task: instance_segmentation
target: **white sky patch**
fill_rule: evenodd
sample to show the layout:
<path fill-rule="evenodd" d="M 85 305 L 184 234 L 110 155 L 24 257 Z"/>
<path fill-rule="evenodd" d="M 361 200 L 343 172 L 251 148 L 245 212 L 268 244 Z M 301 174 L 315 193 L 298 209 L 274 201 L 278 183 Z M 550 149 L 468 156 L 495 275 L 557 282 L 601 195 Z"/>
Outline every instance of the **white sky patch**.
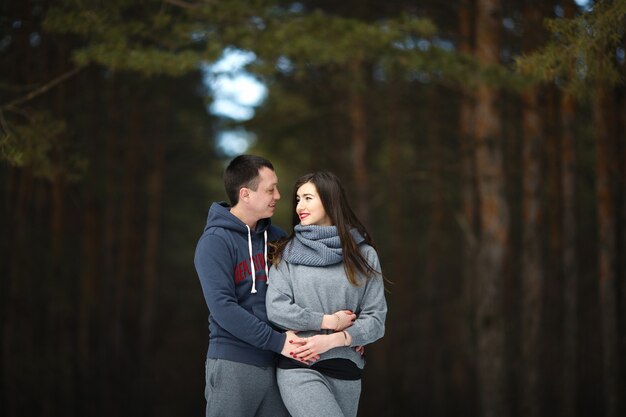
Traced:
<path fill-rule="evenodd" d="M 213 100 L 208 109 L 210 113 L 216 116 L 226 118 L 240 122 L 248 120 L 254 117 L 256 107 L 261 104 L 266 97 L 268 91 L 266 86 L 245 70 L 245 66 L 256 59 L 255 53 L 230 48 L 225 50 L 222 56 L 217 62 L 203 66 L 205 84 L 211 89 Z M 215 145 L 218 151 L 227 156 L 235 156 L 246 152 L 249 147 L 256 141 L 256 136 L 242 127 L 226 130 L 222 130 L 216 135 Z"/>
<path fill-rule="evenodd" d="M 574 0 L 576 4 L 584 10 L 588 10 L 590 7 L 590 0 Z"/>
<path fill-rule="evenodd" d="M 204 66 L 205 76 L 205 81 L 213 93 L 214 100 L 209 109 L 212 114 L 240 121 L 248 120 L 254 116 L 254 108 L 264 100 L 267 94 L 267 87 L 243 68 L 257 57 L 253 53 L 234 49 L 227 49 L 220 60 L 213 64 Z"/>
<path fill-rule="evenodd" d="M 253 61 L 257 56 L 251 52 L 231 48 L 227 48 L 223 53 L 222 57 L 218 61 L 213 64 L 208 66 L 211 71 L 216 73 L 233 72 L 241 70 L 244 66 Z"/>
<path fill-rule="evenodd" d="M 245 153 L 250 146 L 256 141 L 256 136 L 244 129 L 236 129 L 232 130 L 226 130 L 219 133 L 217 137 L 217 147 L 220 152 L 226 155 L 231 156 L 239 155 Z"/>
<path fill-rule="evenodd" d="M 254 115 L 254 111 L 251 107 L 242 106 L 236 103 L 231 100 L 220 100 L 216 100 L 210 105 L 209 110 L 212 114 L 216 115 L 223 116 L 233 119 L 243 121 L 251 119 Z"/>
<path fill-rule="evenodd" d="M 211 86 L 214 89 L 221 100 L 229 100 L 243 106 L 257 106 L 265 97 L 267 88 L 253 77 L 245 73 L 241 73 L 231 77 L 226 75 L 218 76 Z"/>

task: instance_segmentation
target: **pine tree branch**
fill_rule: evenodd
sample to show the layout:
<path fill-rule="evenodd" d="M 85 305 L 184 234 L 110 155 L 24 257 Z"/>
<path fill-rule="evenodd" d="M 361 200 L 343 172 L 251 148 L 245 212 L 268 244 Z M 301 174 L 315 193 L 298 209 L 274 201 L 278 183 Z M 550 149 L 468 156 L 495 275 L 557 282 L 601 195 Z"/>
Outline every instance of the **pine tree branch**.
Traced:
<path fill-rule="evenodd" d="M 3 135 L 7 135 L 7 137 L 10 133 L 10 131 L 8 125 L 4 116 L 4 113 L 1 109 L 0 112 L 0 134 Z"/>
<path fill-rule="evenodd" d="M 40 87 L 23 96 L 12 101 L 2 105 L 0 109 L 1 110 L 9 109 L 13 107 L 18 106 L 43 94 L 55 86 L 74 76 L 79 72 L 86 67 L 76 67 L 71 70 L 63 74 Z"/>
<path fill-rule="evenodd" d="M 164 4 L 165 3 L 169 4 L 188 9 L 193 9 L 197 8 L 201 6 L 200 4 L 195 4 L 180 0 L 164 0 Z"/>

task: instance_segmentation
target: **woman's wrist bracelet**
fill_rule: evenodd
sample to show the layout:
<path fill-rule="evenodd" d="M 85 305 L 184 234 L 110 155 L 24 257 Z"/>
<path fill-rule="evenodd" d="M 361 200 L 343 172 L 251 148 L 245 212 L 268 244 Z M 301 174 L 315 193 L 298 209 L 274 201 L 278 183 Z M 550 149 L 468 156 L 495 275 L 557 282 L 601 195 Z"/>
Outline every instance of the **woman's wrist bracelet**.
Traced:
<path fill-rule="evenodd" d="M 336 313 L 332 315 L 337 318 L 337 323 L 334 329 L 336 331 L 340 330 L 339 329 L 340 323 L 340 318 Z"/>
<path fill-rule="evenodd" d="M 342 332 L 344 336 L 344 346 L 349 346 L 348 337 L 348 335 L 346 331 L 345 330 L 343 331 Z"/>

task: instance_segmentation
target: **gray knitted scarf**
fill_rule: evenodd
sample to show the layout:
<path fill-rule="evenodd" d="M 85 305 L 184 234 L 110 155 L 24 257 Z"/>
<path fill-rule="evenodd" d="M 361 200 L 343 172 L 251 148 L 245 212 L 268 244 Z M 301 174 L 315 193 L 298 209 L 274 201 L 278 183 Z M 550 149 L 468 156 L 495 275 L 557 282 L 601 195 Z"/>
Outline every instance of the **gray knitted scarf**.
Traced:
<path fill-rule="evenodd" d="M 312 225 L 304 226 L 299 224 L 294 227 L 295 236 L 286 246 L 282 257 L 288 262 L 293 264 L 309 266 L 322 266 L 333 265 L 342 262 L 343 258 L 340 238 L 336 226 L 322 226 Z M 352 229 L 352 235 L 358 245 L 365 239 L 354 229 Z"/>

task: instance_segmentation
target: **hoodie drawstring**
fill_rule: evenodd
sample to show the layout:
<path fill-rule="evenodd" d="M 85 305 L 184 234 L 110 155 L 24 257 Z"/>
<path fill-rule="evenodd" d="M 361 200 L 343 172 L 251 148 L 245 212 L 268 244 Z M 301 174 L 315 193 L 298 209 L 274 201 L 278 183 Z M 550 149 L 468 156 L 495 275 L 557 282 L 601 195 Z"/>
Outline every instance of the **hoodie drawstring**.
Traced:
<path fill-rule="evenodd" d="M 252 286 L 251 293 L 257 293 L 256 286 L 256 271 L 254 263 L 252 248 L 252 244 L 251 231 L 250 226 L 246 225 L 248 232 L 248 247 L 249 251 L 250 261 L 252 276 Z M 267 256 L 267 229 L 264 233 L 264 261 L 267 284 L 269 283 L 269 278 Z"/>
<path fill-rule="evenodd" d="M 269 276 L 267 256 L 267 231 L 268 230 L 264 231 L 264 262 L 266 277 L 267 281 L 266 279 L 267 286 L 269 283 Z"/>

